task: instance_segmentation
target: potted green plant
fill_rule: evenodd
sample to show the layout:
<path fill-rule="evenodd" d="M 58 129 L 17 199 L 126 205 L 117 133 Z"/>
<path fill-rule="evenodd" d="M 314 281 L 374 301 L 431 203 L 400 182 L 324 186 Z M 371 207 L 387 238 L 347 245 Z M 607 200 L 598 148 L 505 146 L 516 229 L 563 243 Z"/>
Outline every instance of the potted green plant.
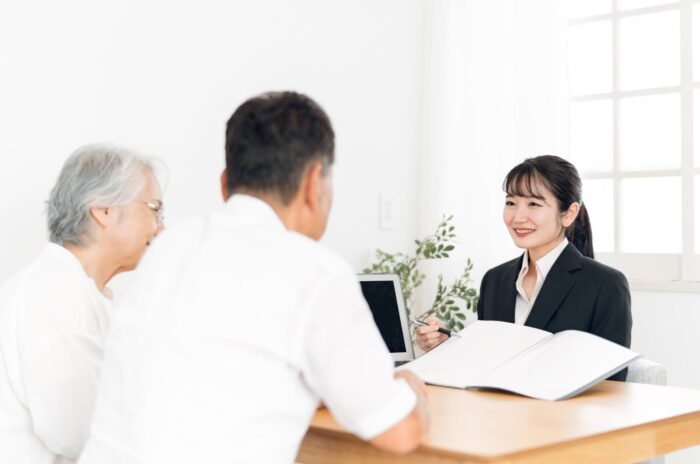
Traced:
<path fill-rule="evenodd" d="M 464 310 L 476 312 L 478 300 L 478 294 L 476 289 L 470 286 L 471 280 L 470 274 L 473 267 L 472 261 L 468 258 L 463 273 L 449 285 L 445 284 L 442 274 L 438 275 L 437 291 L 431 307 L 426 310 L 416 311 L 414 307 L 415 290 L 422 284 L 426 276 L 418 267 L 418 263 L 423 260 L 443 259 L 448 258 L 455 247 L 456 234 L 454 225 L 452 225 L 453 215 L 442 218 L 434 233 L 420 240 L 416 239 L 414 252 L 408 254 L 400 252 L 391 253 L 378 249 L 376 251 L 376 261 L 362 271 L 366 273 L 391 273 L 399 276 L 409 318 L 424 319 L 433 314 L 446 323 L 449 329 L 457 331 L 463 329 L 467 317 L 458 304 L 458 300 L 464 301 Z"/>

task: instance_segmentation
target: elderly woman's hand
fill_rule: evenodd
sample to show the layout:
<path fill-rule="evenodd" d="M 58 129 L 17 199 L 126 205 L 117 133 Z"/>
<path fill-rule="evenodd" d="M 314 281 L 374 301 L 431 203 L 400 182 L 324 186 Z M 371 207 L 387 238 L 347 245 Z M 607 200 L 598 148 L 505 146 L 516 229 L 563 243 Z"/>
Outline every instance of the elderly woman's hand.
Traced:
<path fill-rule="evenodd" d="M 447 329 L 447 326 L 440 320 L 433 316 L 429 316 L 426 322 L 430 325 L 426 326 L 418 326 L 416 329 L 416 340 L 420 349 L 426 352 L 448 339 L 448 336 L 437 331 L 441 327 Z"/>

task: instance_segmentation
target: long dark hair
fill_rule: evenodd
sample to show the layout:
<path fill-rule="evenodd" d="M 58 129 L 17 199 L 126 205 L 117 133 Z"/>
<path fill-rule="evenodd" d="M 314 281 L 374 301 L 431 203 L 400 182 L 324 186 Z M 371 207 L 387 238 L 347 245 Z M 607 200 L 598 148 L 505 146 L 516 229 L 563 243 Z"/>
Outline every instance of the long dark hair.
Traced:
<path fill-rule="evenodd" d="M 550 191 L 557 200 L 560 213 L 565 213 L 572 203 L 576 202 L 580 204 L 579 212 L 574 222 L 565 231 L 566 237 L 585 257 L 594 258 L 592 232 L 589 216 L 582 199 L 582 183 L 577 170 L 571 163 L 559 157 L 551 155 L 544 155 L 527 159 L 512 169 L 507 175 L 502 188 L 507 195 L 529 197 L 543 199 L 543 195 L 538 190 L 538 186 L 543 186 Z"/>

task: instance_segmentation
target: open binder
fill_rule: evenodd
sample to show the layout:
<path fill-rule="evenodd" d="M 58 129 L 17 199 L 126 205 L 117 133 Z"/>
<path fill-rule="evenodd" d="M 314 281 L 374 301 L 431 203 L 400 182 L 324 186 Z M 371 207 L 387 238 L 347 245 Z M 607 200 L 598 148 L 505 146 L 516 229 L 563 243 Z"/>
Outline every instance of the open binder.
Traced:
<path fill-rule="evenodd" d="M 623 369 L 636 360 L 640 355 L 624 347 L 597 336 L 584 332 L 572 330 L 555 334 L 542 330 L 500 321 L 476 321 L 461 331 L 458 337 L 451 337 L 440 345 L 417 359 L 398 368 L 412 370 L 427 383 L 456 388 L 494 388 L 544 400 L 559 400 L 573 397 Z"/>

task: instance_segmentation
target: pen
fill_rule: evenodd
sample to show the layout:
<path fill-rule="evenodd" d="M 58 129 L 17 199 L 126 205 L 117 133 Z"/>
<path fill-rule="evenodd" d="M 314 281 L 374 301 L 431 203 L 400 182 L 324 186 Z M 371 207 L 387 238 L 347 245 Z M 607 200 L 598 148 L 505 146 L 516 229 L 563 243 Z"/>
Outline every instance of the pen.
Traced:
<path fill-rule="evenodd" d="M 438 332 L 442 333 L 450 337 L 454 336 L 459 337 L 459 335 L 450 331 L 447 329 L 440 327 L 439 329 L 438 327 Z M 429 326 L 430 324 L 424 321 L 415 319 L 411 319 L 411 323 L 415 325 L 425 326 Z"/>

